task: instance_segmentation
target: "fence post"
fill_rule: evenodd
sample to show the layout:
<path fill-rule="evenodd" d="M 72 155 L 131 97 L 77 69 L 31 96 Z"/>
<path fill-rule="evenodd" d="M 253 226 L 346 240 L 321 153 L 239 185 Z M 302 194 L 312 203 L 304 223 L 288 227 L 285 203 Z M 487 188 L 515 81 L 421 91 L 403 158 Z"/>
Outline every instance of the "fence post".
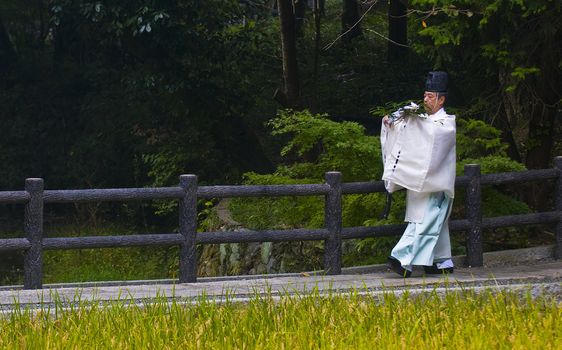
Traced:
<path fill-rule="evenodd" d="M 197 256 L 196 252 L 197 218 L 197 175 L 180 175 L 180 186 L 184 191 L 184 195 L 179 204 L 179 228 L 180 232 L 184 237 L 184 241 L 180 247 L 179 272 L 179 283 L 196 282 L 197 278 Z"/>
<path fill-rule="evenodd" d="M 558 170 L 558 177 L 556 181 L 555 196 L 555 210 L 558 211 L 559 216 L 559 220 L 556 227 L 555 238 L 555 244 L 554 259 L 562 259 L 562 156 L 558 156 L 554 158 L 554 168 Z"/>
<path fill-rule="evenodd" d="M 332 275 L 341 274 L 341 266 L 342 244 L 341 232 L 342 228 L 342 193 L 341 184 L 342 174 L 339 172 L 326 172 L 325 177 L 326 183 L 330 186 L 330 190 L 325 199 L 325 227 L 329 232 L 329 238 L 325 241 L 324 264 L 325 273 Z"/>
<path fill-rule="evenodd" d="M 469 267 L 478 267 L 483 266 L 483 253 L 482 232 L 481 221 L 482 223 L 481 210 L 481 185 L 480 180 L 481 178 L 480 165 L 476 164 L 466 164 L 464 170 L 465 174 L 469 179 L 466 191 L 466 215 L 470 225 L 467 235 L 467 263 Z"/>
<path fill-rule="evenodd" d="M 42 247 L 43 225 L 43 199 L 44 181 L 40 178 L 29 178 L 25 180 L 25 189 L 30 195 L 29 202 L 25 205 L 24 224 L 24 232 L 31 245 L 29 249 L 24 252 L 24 289 L 38 289 L 42 288 Z"/>

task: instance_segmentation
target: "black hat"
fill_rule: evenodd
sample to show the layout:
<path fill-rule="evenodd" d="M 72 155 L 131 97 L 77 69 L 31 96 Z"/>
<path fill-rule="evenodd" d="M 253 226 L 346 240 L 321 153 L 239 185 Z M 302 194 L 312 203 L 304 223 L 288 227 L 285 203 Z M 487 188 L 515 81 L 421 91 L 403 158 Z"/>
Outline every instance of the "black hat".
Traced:
<path fill-rule="evenodd" d="M 434 92 L 446 93 L 448 85 L 448 74 L 443 71 L 432 71 L 434 72 L 429 72 L 426 81 L 425 87 L 425 91 Z"/>

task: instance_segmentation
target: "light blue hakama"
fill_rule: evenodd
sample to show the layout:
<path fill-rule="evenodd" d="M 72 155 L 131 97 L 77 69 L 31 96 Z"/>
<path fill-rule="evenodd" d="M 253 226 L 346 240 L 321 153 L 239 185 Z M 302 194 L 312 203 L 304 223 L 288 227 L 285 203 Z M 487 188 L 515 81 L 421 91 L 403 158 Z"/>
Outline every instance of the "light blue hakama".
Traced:
<path fill-rule="evenodd" d="M 443 192 L 436 192 L 429 195 L 422 223 L 410 222 L 407 227 L 400 240 L 392 251 L 391 255 L 395 258 L 399 260 L 404 267 L 409 267 L 413 265 L 420 265 L 431 266 L 435 262 L 443 261 L 451 258 L 451 251 L 448 224 L 448 220 L 451 210 L 453 199 Z"/>

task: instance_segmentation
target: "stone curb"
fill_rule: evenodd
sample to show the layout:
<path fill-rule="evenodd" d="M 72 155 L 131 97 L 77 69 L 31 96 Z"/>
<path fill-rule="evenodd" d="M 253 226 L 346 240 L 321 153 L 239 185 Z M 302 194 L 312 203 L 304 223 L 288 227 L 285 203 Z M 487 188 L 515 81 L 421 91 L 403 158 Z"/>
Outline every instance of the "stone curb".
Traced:
<path fill-rule="evenodd" d="M 93 303 L 105 303 L 118 300 L 127 303 L 151 303 L 163 299 L 168 302 L 196 302 L 202 299 L 224 301 L 246 301 L 253 297 L 283 296 L 292 294 L 299 295 L 314 293 L 325 295 L 363 292 L 374 295 L 387 292 L 398 293 L 422 290 L 426 293 L 437 291 L 487 290 L 510 289 L 515 286 L 520 289 L 524 286 L 536 291 L 542 290 L 560 300 L 562 285 L 562 261 L 531 265 L 507 266 L 492 268 L 460 268 L 452 275 L 433 275 L 423 276 L 415 270 L 411 278 L 404 279 L 391 272 L 362 274 L 348 274 L 324 276 L 320 275 L 271 277 L 262 279 L 244 280 L 213 281 L 177 284 L 157 284 L 145 285 L 49 288 L 38 290 L 0 290 L 0 311 L 21 310 L 22 307 L 37 310 Z"/>

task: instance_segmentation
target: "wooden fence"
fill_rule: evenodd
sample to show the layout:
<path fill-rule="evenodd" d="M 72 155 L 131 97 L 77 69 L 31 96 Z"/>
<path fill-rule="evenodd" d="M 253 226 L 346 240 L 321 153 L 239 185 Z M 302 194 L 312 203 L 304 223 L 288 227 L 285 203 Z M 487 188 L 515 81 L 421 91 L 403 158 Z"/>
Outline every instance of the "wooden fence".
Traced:
<path fill-rule="evenodd" d="M 179 283 L 197 282 L 197 267 L 196 244 L 203 244 L 321 240 L 325 241 L 324 269 L 327 274 L 341 274 L 342 240 L 347 239 L 401 235 L 406 224 L 385 225 L 374 227 L 342 227 L 342 194 L 361 194 L 385 191 L 383 181 L 371 182 L 341 183 L 342 174 L 338 172 L 326 172 L 324 184 L 244 186 L 198 186 L 196 175 L 181 175 L 179 187 L 75 190 L 44 190 L 43 178 L 26 178 L 24 191 L 0 191 L 0 203 L 25 203 L 24 226 L 25 238 L 0 239 L 0 251 L 15 250 L 24 250 L 24 289 L 42 289 L 42 260 L 43 250 L 144 246 L 163 246 L 180 245 L 179 270 Z M 555 258 L 560 259 L 562 254 L 562 156 L 554 158 L 554 168 L 549 169 L 481 175 L 479 165 L 465 165 L 465 175 L 457 177 L 455 187 L 466 187 L 466 218 L 449 222 L 451 231 L 466 231 L 467 261 L 469 266 L 483 266 L 482 229 L 542 223 L 557 223 L 555 234 Z M 151 200 L 155 199 L 179 199 L 179 233 L 106 236 L 43 238 L 43 204 L 112 201 Z M 197 198 L 307 196 L 321 195 L 325 196 L 325 226 L 321 229 L 300 229 L 233 232 L 197 232 Z M 555 211 L 530 214 L 483 218 L 481 214 L 481 185 L 493 184 L 520 183 L 555 179 Z"/>

